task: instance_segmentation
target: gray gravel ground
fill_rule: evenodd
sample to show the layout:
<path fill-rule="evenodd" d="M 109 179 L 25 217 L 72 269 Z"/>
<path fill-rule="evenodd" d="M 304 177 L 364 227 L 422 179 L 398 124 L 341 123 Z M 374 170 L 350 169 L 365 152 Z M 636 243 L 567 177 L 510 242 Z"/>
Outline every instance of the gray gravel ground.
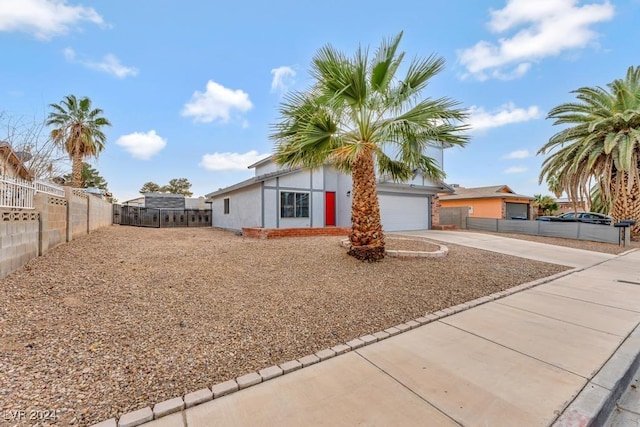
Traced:
<path fill-rule="evenodd" d="M 338 237 L 296 238 L 257 241 L 214 229 L 152 229 L 112 226 L 57 247 L 0 282 L 0 409 L 5 417 L 13 411 L 56 411 L 58 425 L 87 425 L 218 383 L 255 370 L 300 357 L 438 310 L 565 270 L 564 267 L 451 245 L 447 257 L 412 259 L 387 258 L 376 264 L 362 263 L 346 255 Z M 387 247 L 394 250 L 394 239 L 389 238 Z M 16 424 L 0 417 L 0 424 Z M 403 249 L 397 241 L 395 249 Z"/>

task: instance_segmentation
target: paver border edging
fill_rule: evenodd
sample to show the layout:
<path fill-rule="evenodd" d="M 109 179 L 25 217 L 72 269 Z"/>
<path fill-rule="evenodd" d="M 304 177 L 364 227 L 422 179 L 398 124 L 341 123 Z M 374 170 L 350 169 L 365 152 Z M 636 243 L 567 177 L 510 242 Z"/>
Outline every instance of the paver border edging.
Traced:
<path fill-rule="evenodd" d="M 328 349 L 324 349 L 310 355 L 242 375 L 234 379 L 215 384 L 211 388 L 206 388 L 155 404 L 153 410 L 148 406 L 121 415 L 118 422 L 113 418 L 95 424 L 90 427 L 136 427 L 149 421 L 148 416 L 149 412 L 153 412 L 153 420 L 162 418 L 174 412 L 219 398 L 232 393 L 315 364 L 323 361 L 391 337 L 462 311 L 538 286 L 571 274 L 582 271 L 592 266 L 574 268 L 523 284 L 460 304 L 437 311 L 374 333 L 368 334 Z M 640 341 L 640 325 L 636 329 Z M 171 406 L 171 412 L 166 411 L 166 406 Z M 133 414 L 144 414 L 138 418 Z M 186 405 L 187 400 L 193 405 Z M 126 423 L 122 422 L 124 417 Z M 172 408 L 183 407 L 180 409 Z"/>
<path fill-rule="evenodd" d="M 448 247 L 440 243 L 432 241 L 422 237 L 417 236 L 415 237 L 409 238 L 393 236 L 394 239 L 401 240 L 408 240 L 410 241 L 421 240 L 440 247 L 437 251 L 420 251 L 398 250 L 392 250 L 386 249 L 385 254 L 390 257 L 418 258 L 437 257 L 441 257 L 446 256 L 449 250 Z M 342 247 L 349 247 L 350 243 L 349 239 L 342 239 L 340 243 Z"/>

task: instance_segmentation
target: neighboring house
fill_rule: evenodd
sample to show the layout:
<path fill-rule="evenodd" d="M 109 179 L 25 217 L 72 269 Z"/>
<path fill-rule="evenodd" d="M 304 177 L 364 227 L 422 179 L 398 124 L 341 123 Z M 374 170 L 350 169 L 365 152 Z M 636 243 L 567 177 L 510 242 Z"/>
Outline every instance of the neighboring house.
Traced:
<path fill-rule="evenodd" d="M 577 211 L 578 212 L 589 212 L 589 207 L 588 202 L 583 200 L 577 202 L 574 207 L 574 203 L 570 199 L 566 198 L 559 198 L 555 200 L 558 205 L 558 210 L 554 211 L 552 215 L 558 215 L 564 213 Z"/>
<path fill-rule="evenodd" d="M 248 227 L 275 228 L 308 227 L 351 227 L 351 200 L 352 180 L 351 175 L 340 172 L 328 165 L 313 170 L 299 169 L 280 169 L 271 156 L 248 167 L 255 170 L 255 176 L 239 183 L 210 193 L 205 196 L 212 204 L 213 227 L 236 230 Z M 411 181 L 404 183 L 397 183 L 383 177 L 378 177 L 377 188 L 382 224 L 385 231 L 428 229 L 431 225 L 432 198 L 441 192 L 452 192 L 451 188 L 441 182 L 435 183 L 416 173 Z M 434 155 L 428 154 L 442 165 L 442 149 L 437 149 Z"/>
<path fill-rule="evenodd" d="M 25 165 L 16 152 L 14 151 L 9 143 L 5 141 L 0 141 L 0 175 L 23 179 L 31 181 L 32 177 Z"/>
<path fill-rule="evenodd" d="M 126 201 L 121 204 L 124 206 L 131 206 L 144 208 L 167 209 L 173 209 L 182 210 L 186 209 L 197 210 L 205 210 L 211 208 L 205 205 L 205 197 L 193 198 L 188 198 L 181 194 L 177 194 L 154 192 L 150 192 L 136 198 Z"/>
<path fill-rule="evenodd" d="M 469 217 L 476 218 L 519 219 L 532 219 L 533 207 L 533 197 L 517 194 L 506 185 L 502 185 L 486 187 L 466 188 L 454 184 L 452 186 L 455 192 L 452 194 L 445 194 L 440 196 L 440 202 L 441 208 L 458 207 L 468 207 L 469 211 Z"/>

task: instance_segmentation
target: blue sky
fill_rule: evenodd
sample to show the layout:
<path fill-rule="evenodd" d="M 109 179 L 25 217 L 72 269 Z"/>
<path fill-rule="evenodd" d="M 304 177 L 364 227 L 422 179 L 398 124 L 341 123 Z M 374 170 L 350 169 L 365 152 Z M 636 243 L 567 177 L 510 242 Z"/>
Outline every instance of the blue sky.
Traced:
<path fill-rule="evenodd" d="M 435 54 L 446 58 L 447 69 L 433 79 L 424 96 L 450 96 L 470 111 L 471 141 L 467 147 L 446 150 L 444 160 L 447 182 L 469 187 L 506 184 L 520 194 L 550 193 L 536 182 L 543 158 L 534 154 L 558 129 L 545 117 L 550 108 L 575 99 L 569 92 L 582 86 L 602 86 L 624 75 L 628 66 L 639 65 L 636 41 L 640 39 L 640 1 L 514 0 L 469 1 L 465 0 L 432 1 L 352 2 L 329 0 L 320 3 L 279 0 L 267 2 L 222 2 L 147 0 L 0 0 L 0 110 L 6 118 L 43 120 L 49 112 L 48 104 L 60 102 L 65 95 L 89 96 L 114 125 L 106 130 L 107 146 L 97 161 L 92 162 L 109 184 L 109 188 L 120 201 L 136 197 L 141 186 L 149 180 L 163 185 L 173 178 L 188 177 L 196 197 L 252 176 L 246 166 L 271 153 L 270 126 L 278 119 L 277 108 L 286 90 L 301 90 L 309 85 L 308 66 L 317 49 L 328 43 L 351 54 L 360 45 L 375 48 L 383 38 L 405 31 L 401 46 L 408 58 Z"/>

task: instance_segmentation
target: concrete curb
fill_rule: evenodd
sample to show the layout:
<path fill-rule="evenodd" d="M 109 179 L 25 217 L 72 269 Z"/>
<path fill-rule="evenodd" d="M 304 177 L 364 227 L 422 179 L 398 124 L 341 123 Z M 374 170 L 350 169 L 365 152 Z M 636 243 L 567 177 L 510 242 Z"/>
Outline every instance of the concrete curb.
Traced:
<path fill-rule="evenodd" d="M 394 326 L 383 331 L 374 332 L 352 340 L 346 343 L 289 361 L 235 378 L 186 395 L 169 400 L 183 401 L 187 408 L 216 399 L 243 389 L 321 362 L 326 360 L 388 338 L 465 310 L 529 289 L 592 267 L 593 266 L 569 269 L 553 275 L 515 286 L 509 289 L 440 310 Z M 166 417 L 161 411 L 153 411 L 148 407 L 121 415 L 119 420 L 127 420 L 127 427 L 135 427 L 151 420 L 147 418 L 137 417 L 139 413 L 153 412 L 153 420 Z M 98 427 L 115 425 L 115 419 L 109 419 L 90 427 Z M 640 346 L 640 325 L 634 332 Z M 637 357 L 636 363 L 640 362 Z M 613 401 L 615 406 L 616 397 Z M 620 389 L 624 390 L 625 386 Z"/>
<path fill-rule="evenodd" d="M 593 378 L 589 381 L 575 398 L 565 409 L 554 423 L 552 427 L 578 427 L 603 426 L 616 408 L 616 403 L 624 391 L 628 387 L 640 365 L 640 323 L 625 339 L 614 353 Z"/>

